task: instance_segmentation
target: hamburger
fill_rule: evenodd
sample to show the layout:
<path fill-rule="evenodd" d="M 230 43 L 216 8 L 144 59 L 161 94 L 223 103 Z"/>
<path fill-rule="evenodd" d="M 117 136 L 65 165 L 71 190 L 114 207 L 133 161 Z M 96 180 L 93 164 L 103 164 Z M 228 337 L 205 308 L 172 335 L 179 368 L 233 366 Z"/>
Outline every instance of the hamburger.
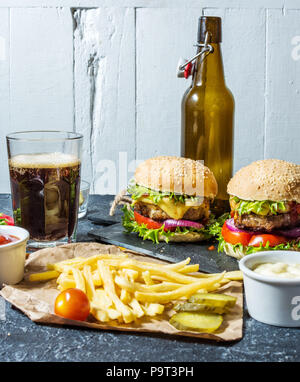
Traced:
<path fill-rule="evenodd" d="M 228 184 L 227 191 L 230 196 L 231 218 L 225 221 L 219 237 L 219 249 L 223 250 L 229 255 L 239 259 L 246 255 L 259 251 L 284 249 L 285 250 L 300 250 L 300 166 L 282 160 L 268 159 L 254 162 L 238 171 Z"/>
<path fill-rule="evenodd" d="M 167 156 L 161 156 L 146 160 L 137 167 L 134 178 L 127 190 L 133 200 L 131 206 L 123 208 L 124 214 L 122 222 L 127 232 L 135 232 L 144 239 L 149 239 L 156 243 L 161 241 L 192 242 L 204 240 L 211 236 L 207 227 L 210 220 L 210 205 L 217 193 L 217 182 L 212 172 L 199 161 L 179 157 Z"/>

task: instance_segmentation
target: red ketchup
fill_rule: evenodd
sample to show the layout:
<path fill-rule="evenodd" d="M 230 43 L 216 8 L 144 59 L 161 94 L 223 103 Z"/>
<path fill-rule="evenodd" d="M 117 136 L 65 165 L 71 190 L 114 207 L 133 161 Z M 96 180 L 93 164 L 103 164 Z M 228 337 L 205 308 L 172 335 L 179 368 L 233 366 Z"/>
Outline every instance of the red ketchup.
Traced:
<path fill-rule="evenodd" d="M 0 233 L 0 245 L 3 245 L 18 241 L 19 240 L 20 240 L 19 238 L 13 235 L 3 234 Z"/>

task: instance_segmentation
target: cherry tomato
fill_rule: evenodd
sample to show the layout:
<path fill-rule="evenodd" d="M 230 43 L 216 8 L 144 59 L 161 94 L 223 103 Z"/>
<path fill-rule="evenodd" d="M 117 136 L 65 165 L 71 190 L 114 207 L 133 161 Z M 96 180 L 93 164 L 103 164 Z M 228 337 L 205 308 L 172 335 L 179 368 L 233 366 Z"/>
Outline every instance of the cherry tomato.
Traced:
<path fill-rule="evenodd" d="M 82 321 L 86 320 L 89 314 L 90 310 L 90 304 L 88 299 L 85 293 L 79 289 L 75 288 L 71 288 L 65 290 L 58 295 L 55 301 L 55 314 L 56 314 L 65 318 Z"/>
<path fill-rule="evenodd" d="M 161 228 L 162 224 L 163 223 L 159 223 L 149 218 L 143 216 L 135 211 L 134 210 L 134 214 L 135 220 L 136 220 L 138 224 L 145 224 L 148 229 L 157 229 Z"/>
<path fill-rule="evenodd" d="M 258 247 L 259 247 L 261 244 L 264 248 L 268 242 L 270 247 L 274 247 L 278 245 L 286 243 L 288 241 L 285 237 L 276 235 L 268 234 L 261 234 L 259 235 L 253 235 L 249 243 L 249 246 Z"/>
<path fill-rule="evenodd" d="M 252 234 L 251 233 L 243 232 L 236 232 L 229 230 L 225 222 L 222 228 L 222 232 L 221 230 L 222 235 L 226 242 L 227 242 L 233 245 L 238 244 L 242 244 L 243 246 L 247 246 L 252 236 Z"/>

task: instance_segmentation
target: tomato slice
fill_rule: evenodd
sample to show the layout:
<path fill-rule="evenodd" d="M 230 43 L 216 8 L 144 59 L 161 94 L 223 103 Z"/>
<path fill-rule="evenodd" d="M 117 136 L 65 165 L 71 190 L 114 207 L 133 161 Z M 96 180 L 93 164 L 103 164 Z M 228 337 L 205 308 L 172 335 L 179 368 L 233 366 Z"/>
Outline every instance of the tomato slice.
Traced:
<path fill-rule="evenodd" d="M 221 233 L 226 242 L 227 242 L 233 245 L 238 244 L 242 244 L 243 246 L 247 246 L 252 236 L 252 234 L 251 233 L 243 232 L 236 232 L 229 230 L 225 222 L 222 228 L 222 229 Z"/>
<path fill-rule="evenodd" d="M 0 213 L 0 225 L 14 225 L 14 219 L 10 216 L 3 213 Z"/>
<path fill-rule="evenodd" d="M 160 223 L 159 223 L 149 218 L 145 217 L 138 213 L 139 212 L 134 211 L 134 215 L 135 219 L 136 220 L 138 224 L 145 224 L 148 229 L 159 229 L 164 224 Z"/>
<path fill-rule="evenodd" d="M 90 310 L 90 304 L 88 298 L 84 292 L 79 289 L 75 288 L 71 288 L 63 291 L 58 295 L 55 301 L 55 314 L 56 314 L 65 318 L 76 320 L 84 321 L 88 317 Z"/>
<path fill-rule="evenodd" d="M 253 235 L 249 243 L 249 246 L 258 247 L 261 245 L 264 247 L 268 245 L 267 244 L 268 242 L 270 247 L 274 247 L 278 245 L 286 243 L 288 241 L 285 237 L 276 235 L 268 234 L 260 234 L 258 235 Z"/>

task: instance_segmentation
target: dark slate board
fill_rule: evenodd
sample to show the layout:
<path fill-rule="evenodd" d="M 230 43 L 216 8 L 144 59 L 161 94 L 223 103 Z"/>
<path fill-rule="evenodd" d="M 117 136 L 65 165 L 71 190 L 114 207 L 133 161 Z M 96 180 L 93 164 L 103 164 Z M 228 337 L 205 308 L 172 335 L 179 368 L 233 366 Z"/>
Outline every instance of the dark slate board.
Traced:
<path fill-rule="evenodd" d="M 154 244 L 149 240 L 144 241 L 134 233 L 126 234 L 121 224 L 120 223 L 101 228 L 96 228 L 89 232 L 89 236 L 93 237 L 95 240 L 107 243 L 124 247 L 131 250 L 164 260 L 172 262 L 176 262 L 184 260 L 186 257 L 190 257 L 192 263 L 199 263 L 201 271 L 210 273 L 214 273 L 226 270 L 227 271 L 235 270 L 239 269 L 236 259 L 230 257 L 225 254 L 216 252 L 218 250 L 209 251 L 208 247 L 214 243 L 209 242 L 195 243 L 172 243 L 168 244 L 164 243 Z"/>

